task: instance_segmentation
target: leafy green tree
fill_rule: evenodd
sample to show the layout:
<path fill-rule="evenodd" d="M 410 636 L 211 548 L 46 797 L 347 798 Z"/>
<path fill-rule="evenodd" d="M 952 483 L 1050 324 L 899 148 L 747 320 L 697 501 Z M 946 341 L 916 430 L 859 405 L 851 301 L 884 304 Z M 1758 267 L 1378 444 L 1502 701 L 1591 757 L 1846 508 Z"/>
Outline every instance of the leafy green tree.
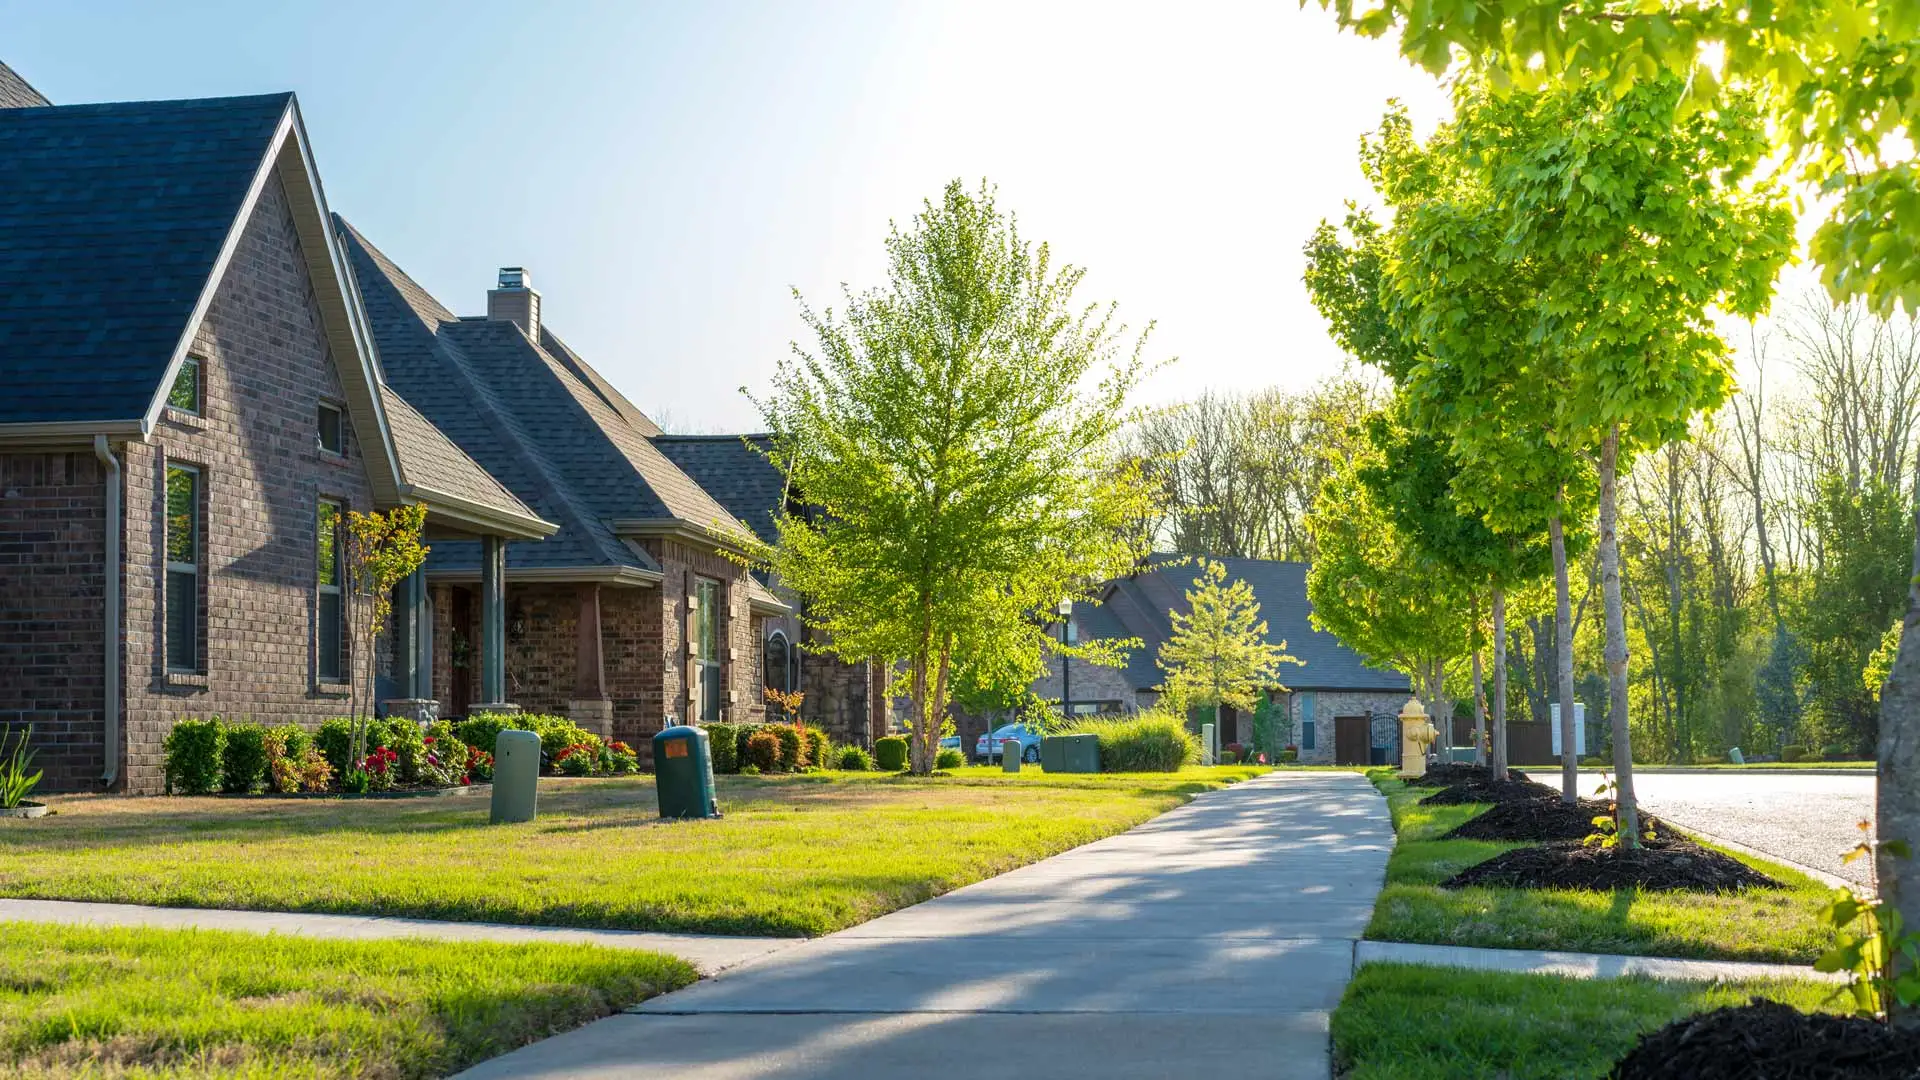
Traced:
<path fill-rule="evenodd" d="M 1678 112 L 1683 86 L 1668 80 L 1618 94 L 1580 88 L 1502 96 L 1483 84 L 1460 87 L 1455 120 L 1416 154 L 1399 151 L 1379 157 L 1375 169 L 1397 210 L 1386 290 L 1391 318 L 1432 356 L 1401 383 L 1418 419 L 1446 428 L 1465 469 L 1500 470 L 1514 430 L 1545 430 L 1565 449 L 1598 447 L 1598 530 L 1615 770 L 1624 842 L 1638 837 L 1628 718 L 1628 653 L 1619 561 L 1616 482 L 1636 451 L 1684 436 L 1693 416 L 1722 402 L 1731 384 L 1726 345 L 1710 318 L 1715 310 L 1751 315 L 1765 307 L 1772 278 L 1791 250 L 1791 220 L 1778 190 L 1751 177 L 1767 146 L 1760 115 L 1745 98 L 1726 96 L 1711 111 Z M 1490 311 L 1527 327 L 1528 349 L 1503 348 L 1511 334 L 1475 329 Z M 1486 293 L 1504 298 L 1498 306 L 1474 301 Z"/>
<path fill-rule="evenodd" d="M 1886 632 L 1868 661 L 1863 673 L 1863 683 L 1871 695 L 1877 700 L 1880 696 L 1892 670 L 1895 657 L 1898 652 L 1902 636 L 1902 624 L 1896 621 Z"/>
<path fill-rule="evenodd" d="M 347 511 L 345 523 L 335 522 L 330 530 L 323 521 L 319 542 L 324 548 L 343 543 L 349 625 L 366 661 L 364 691 L 357 682 L 352 701 L 351 758 L 356 770 L 367 755 L 366 734 L 374 709 L 377 665 L 371 661 L 391 614 L 392 595 L 396 587 L 423 564 L 429 550 L 421 541 L 427 509 L 423 504 L 397 506 L 385 512 Z M 326 568 L 334 564 L 330 550 L 323 552 L 319 563 Z"/>
<path fill-rule="evenodd" d="M 1803 606 L 1802 625 L 1807 643 L 1812 719 L 1819 725 L 1821 742 L 1843 742 L 1855 753 L 1877 743 L 1878 685 L 1869 693 L 1859 675 L 1882 638 L 1882 629 L 1902 611 L 1908 584 L 1907 549 L 1913 514 L 1902 493 L 1871 477 L 1852 489 L 1839 477 L 1825 477 L 1810 518 L 1823 557 L 1813 571 Z"/>
<path fill-rule="evenodd" d="M 1223 705 L 1246 711 L 1254 710 L 1268 689 L 1285 688 L 1280 682 L 1280 665 L 1301 662 L 1285 652 L 1286 643 L 1272 644 L 1267 639 L 1268 623 L 1260 617 L 1260 606 L 1250 585 L 1242 579 L 1227 580 L 1225 564 L 1215 560 L 1204 560 L 1195 586 L 1186 592 L 1189 612 L 1169 612 L 1173 630 L 1158 652 L 1157 661 L 1165 675 L 1162 692 L 1180 710 L 1193 705 L 1216 710 Z"/>
<path fill-rule="evenodd" d="M 1378 504 L 1357 472 L 1377 459 L 1377 451 L 1370 451 L 1326 479 L 1309 520 L 1318 553 L 1306 576 L 1314 626 L 1332 633 L 1372 663 L 1406 673 L 1435 723 L 1445 723 L 1454 713 L 1447 678 L 1448 666 L 1469 653 L 1472 585 L 1426 553 L 1395 524 L 1390 513 Z"/>
<path fill-rule="evenodd" d="M 959 660 L 984 673 L 1041 674 L 1048 650 L 1117 667 L 1119 650 L 1100 640 L 1064 646 L 1047 631 L 1062 593 L 1085 596 L 1091 583 L 1128 571 L 1134 562 L 1128 527 L 1148 514 L 1149 490 L 1139 468 L 1118 460 L 1115 435 L 1128 418 L 1126 400 L 1142 371 L 1143 334 L 1127 349 L 1111 307 L 1083 306 L 1073 298 L 1084 272 L 1052 264 L 1047 247 L 1026 242 L 985 185 L 971 193 L 957 181 L 887 240 L 888 284 L 883 290 L 847 296 L 843 315 L 802 306 L 816 343 L 782 362 L 761 409 L 773 437 L 771 455 L 818 513 L 782 515 L 777 544 L 754 546 L 753 555 L 810 602 L 804 616 L 838 656 L 852 660 L 879 655 L 904 662 L 894 690 L 912 702 L 912 769 L 922 775 L 932 770 Z"/>

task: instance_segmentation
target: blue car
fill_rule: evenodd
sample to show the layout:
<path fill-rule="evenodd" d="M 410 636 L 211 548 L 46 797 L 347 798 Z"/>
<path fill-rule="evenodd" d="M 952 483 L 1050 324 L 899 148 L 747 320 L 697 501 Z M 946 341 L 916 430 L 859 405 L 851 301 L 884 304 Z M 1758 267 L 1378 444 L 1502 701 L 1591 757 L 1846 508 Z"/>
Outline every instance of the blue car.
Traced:
<path fill-rule="evenodd" d="M 1021 748 L 1020 758 L 1023 762 L 1034 763 L 1040 760 L 1040 744 L 1043 737 L 1039 732 L 1024 724 L 1016 723 L 1003 726 L 981 737 L 976 744 L 976 759 L 984 763 L 1001 762 L 1003 754 L 1002 747 L 1005 740 L 1018 738 Z"/>

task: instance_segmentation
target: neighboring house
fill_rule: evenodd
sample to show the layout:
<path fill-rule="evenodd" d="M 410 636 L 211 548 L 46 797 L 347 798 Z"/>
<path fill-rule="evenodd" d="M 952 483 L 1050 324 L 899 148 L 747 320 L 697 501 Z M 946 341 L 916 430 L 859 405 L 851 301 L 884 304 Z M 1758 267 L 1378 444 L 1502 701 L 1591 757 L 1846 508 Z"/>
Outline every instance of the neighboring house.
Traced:
<path fill-rule="evenodd" d="M 796 610 L 782 617 L 768 617 L 763 626 L 764 685 L 783 690 L 803 689 L 806 696 L 801 712 L 806 722 L 822 727 L 838 740 L 864 743 L 888 733 L 884 667 L 870 660 L 847 664 L 822 651 Z M 771 439 L 766 435 L 662 435 L 654 436 L 653 443 L 763 541 L 771 543 L 777 539 L 775 521 L 790 499 L 784 474 L 770 459 Z M 799 609 L 803 602 L 787 593 L 776 579 L 766 578 L 771 588 Z"/>
<path fill-rule="evenodd" d="M 1288 654 L 1303 662 L 1281 666 L 1280 681 L 1286 688 L 1269 690 L 1269 697 L 1290 720 L 1290 734 L 1281 735 L 1282 744 L 1297 745 L 1303 763 L 1357 764 L 1397 761 L 1397 714 L 1410 695 L 1410 681 L 1400 673 L 1372 666 L 1331 634 L 1312 627 L 1305 582 L 1307 563 L 1224 557 L 1229 579 L 1245 580 L 1253 590 L 1273 644 L 1285 642 Z M 1138 638 L 1123 668 L 1100 667 L 1080 661 L 1067 664 L 1068 708 L 1075 714 L 1130 711 L 1151 706 L 1159 697 L 1164 675 L 1157 662 L 1159 647 L 1173 634 L 1171 612 L 1188 612 L 1187 592 L 1197 585 L 1199 563 L 1156 554 L 1134 575 L 1105 583 L 1098 592 L 1099 604 L 1076 604 L 1072 617 L 1077 641 Z M 1225 706 L 1217 720 L 1220 745 L 1253 740 L 1252 717 Z M 1042 699 L 1057 702 L 1063 699 L 1060 659 L 1053 657 L 1046 677 L 1033 685 Z"/>
<path fill-rule="evenodd" d="M 528 710 L 564 713 L 588 729 L 633 743 L 647 754 L 651 735 L 668 723 L 760 720 L 766 715 L 762 692 L 768 620 L 785 620 L 790 606 L 746 569 L 741 559 L 747 527 L 655 445 L 660 429 L 552 332 L 542 317 L 541 297 L 523 268 L 502 269 L 483 316 L 457 317 L 351 226 L 336 218 L 388 378 L 434 424 L 559 530 L 540 545 L 518 545 L 505 556 L 507 630 L 504 698 Z M 488 553 L 479 543 L 436 544 L 427 563 L 425 595 L 415 599 L 416 619 L 435 628 L 428 646 L 433 692 L 445 712 L 460 714 L 497 691 L 474 686 L 468 671 Z"/>
<path fill-rule="evenodd" d="M 340 557 L 345 512 L 415 503 L 428 506 L 428 539 L 437 548 L 536 540 L 556 530 L 444 437 L 387 384 L 330 218 L 294 95 L 54 107 L 0 66 L 0 152 L 0 469 L 0 727 L 28 726 L 51 789 L 159 790 L 163 739 L 179 718 L 217 714 L 310 725 L 345 711 L 349 682 L 389 664 L 348 639 Z"/>

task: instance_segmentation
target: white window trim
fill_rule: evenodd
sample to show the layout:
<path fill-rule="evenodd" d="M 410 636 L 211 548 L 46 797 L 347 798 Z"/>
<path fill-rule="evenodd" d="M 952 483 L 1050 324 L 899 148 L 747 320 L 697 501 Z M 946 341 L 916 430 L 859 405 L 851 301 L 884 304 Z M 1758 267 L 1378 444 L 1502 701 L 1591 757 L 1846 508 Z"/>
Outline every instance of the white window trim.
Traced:
<path fill-rule="evenodd" d="M 184 667 L 173 664 L 171 634 L 163 644 L 164 667 L 168 674 L 198 674 L 203 670 L 199 660 L 204 653 L 201 628 L 201 595 L 200 562 L 203 556 L 204 530 L 202 521 L 205 496 L 203 471 L 197 466 L 171 461 L 164 463 L 163 477 L 177 470 L 193 476 L 193 506 L 190 516 L 193 538 L 194 562 L 176 562 L 171 559 L 171 535 L 164 536 L 163 551 L 164 577 L 179 573 L 189 575 L 193 578 L 194 654 L 192 663 Z M 162 604 L 166 603 L 167 591 L 163 579 Z M 170 628 L 171 620 L 163 618 L 161 626 Z"/>
<path fill-rule="evenodd" d="M 315 508 L 316 535 L 314 568 L 316 596 L 313 639 L 313 662 L 316 682 L 324 684 L 343 684 L 349 681 L 350 654 L 348 648 L 349 634 L 343 578 L 345 573 L 344 554 L 340 549 L 342 528 L 347 508 L 346 500 L 335 497 L 323 495 L 316 499 Z M 340 596 L 339 627 L 339 670 L 331 673 L 321 671 L 322 642 L 319 598 L 328 595 Z M 324 504 L 335 507 L 335 583 L 329 586 L 321 581 L 318 552 L 320 509 Z"/>

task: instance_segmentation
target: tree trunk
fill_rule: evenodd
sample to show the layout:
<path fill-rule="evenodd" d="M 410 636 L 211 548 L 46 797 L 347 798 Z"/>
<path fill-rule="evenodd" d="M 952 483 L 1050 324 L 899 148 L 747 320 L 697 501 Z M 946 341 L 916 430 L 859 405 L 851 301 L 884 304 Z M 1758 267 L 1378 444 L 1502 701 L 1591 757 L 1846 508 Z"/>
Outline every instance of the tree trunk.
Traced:
<path fill-rule="evenodd" d="M 1574 804 L 1578 798 L 1578 784 L 1576 742 L 1576 722 L 1572 654 L 1572 617 L 1569 576 L 1563 525 L 1560 515 L 1556 512 L 1548 522 L 1554 567 L 1556 601 L 1554 666 L 1557 696 L 1560 708 L 1562 799 L 1568 805 Z"/>
<path fill-rule="evenodd" d="M 1920 471 L 1915 472 L 1916 540 L 1907 614 L 1892 671 L 1882 693 L 1878 752 L 1877 841 L 1881 843 L 1897 840 L 1920 848 Z M 1913 858 L 1884 857 L 1877 859 L 1879 895 L 1899 912 L 1907 929 L 1920 926 L 1920 862 Z M 1920 1010 L 1902 1009 L 1890 1000 L 1888 1006 L 1892 1020 L 1902 1027 L 1920 1027 Z M 1897 950 L 1892 963 L 1897 974 L 1907 964 Z"/>
<path fill-rule="evenodd" d="M 909 733 L 909 770 L 914 775 L 927 775 L 931 770 L 931 760 L 925 750 L 925 735 L 929 716 L 928 655 L 923 651 L 911 660 L 912 684 L 912 699 L 914 714 L 912 728 Z"/>
<path fill-rule="evenodd" d="M 1497 584 L 1492 589 L 1493 647 L 1492 761 L 1494 777 L 1506 779 L 1509 766 L 1506 717 L 1507 711 L 1507 656 L 1505 588 Z"/>
<path fill-rule="evenodd" d="M 1632 849 L 1640 844 L 1637 808 L 1633 793 L 1628 708 L 1628 658 L 1621 589 L 1617 529 L 1617 476 L 1619 429 L 1617 424 L 1610 428 L 1603 442 L 1599 468 L 1599 528 L 1598 549 L 1601 564 L 1611 722 L 1620 843 Z"/>
<path fill-rule="evenodd" d="M 1472 640 L 1472 690 L 1475 706 L 1475 727 L 1474 764 L 1483 766 L 1488 764 L 1487 714 L 1483 680 L 1481 653 L 1477 640 Z M 1473 639 L 1478 639 L 1478 627 L 1477 593 L 1472 603 Z M 1451 734 L 1450 717 L 1446 730 Z"/>

